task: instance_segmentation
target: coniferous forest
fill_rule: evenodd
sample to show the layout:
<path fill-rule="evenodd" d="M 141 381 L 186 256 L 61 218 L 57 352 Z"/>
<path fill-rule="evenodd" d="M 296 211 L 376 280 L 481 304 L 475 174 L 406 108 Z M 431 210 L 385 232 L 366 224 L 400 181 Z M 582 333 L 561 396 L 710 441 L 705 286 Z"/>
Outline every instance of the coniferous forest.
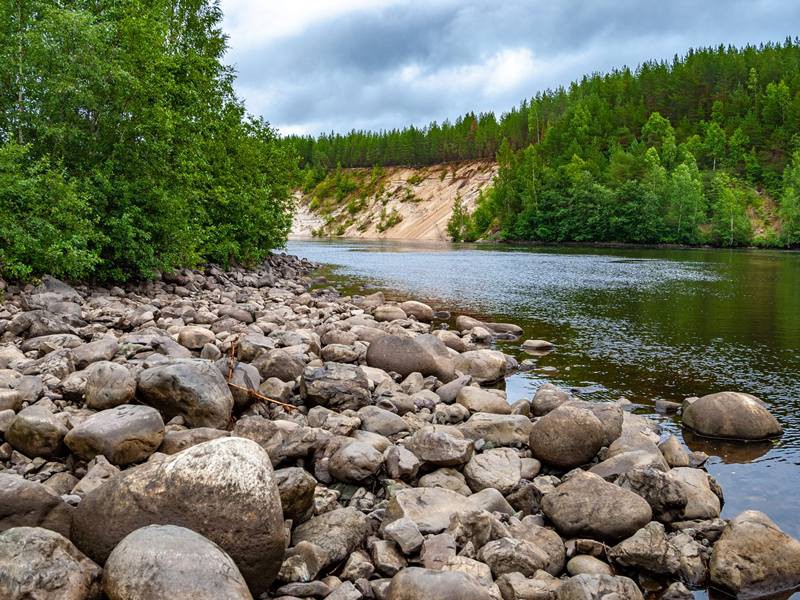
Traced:
<path fill-rule="evenodd" d="M 155 0 L 148 2 L 100 2 L 81 0 L 2 0 L 0 7 L 0 275 L 16 280 L 47 272 L 57 276 L 122 280 L 146 276 L 158 270 L 206 261 L 252 263 L 264 257 L 270 249 L 283 244 L 291 224 L 290 188 L 297 161 L 271 128 L 260 119 L 249 117 L 233 91 L 233 71 L 221 61 L 226 48 L 218 3 L 211 0 Z"/>
<path fill-rule="evenodd" d="M 493 113 L 464 115 L 454 122 L 375 133 L 356 132 L 289 139 L 306 169 L 306 179 L 313 181 L 335 166 L 419 165 L 496 156 L 501 168 L 494 186 L 483 195 L 474 214 L 450 229 L 455 240 L 491 237 L 510 240 L 657 243 L 786 246 L 800 244 L 800 40 L 758 46 L 703 48 L 666 62 L 647 62 L 635 70 L 624 68 L 609 73 L 589 75 L 565 88 L 544 91 L 498 118 Z"/>

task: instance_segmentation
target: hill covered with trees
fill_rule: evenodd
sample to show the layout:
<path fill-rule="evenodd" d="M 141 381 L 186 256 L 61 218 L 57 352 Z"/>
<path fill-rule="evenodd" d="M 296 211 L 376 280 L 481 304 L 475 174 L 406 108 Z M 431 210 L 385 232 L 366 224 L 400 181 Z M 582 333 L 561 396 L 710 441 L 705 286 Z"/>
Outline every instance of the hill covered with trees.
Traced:
<path fill-rule="evenodd" d="M 19 280 L 43 273 L 72 278 L 87 277 L 118 280 L 147 276 L 154 271 L 203 262 L 255 262 L 284 242 L 291 223 L 291 183 L 297 160 L 264 121 L 248 117 L 233 91 L 233 71 L 221 61 L 226 48 L 218 2 L 211 0 L 153 0 L 144 3 L 78 0 L 10 0 L 0 3 L 0 276 Z"/>
<path fill-rule="evenodd" d="M 797 245 L 800 241 L 800 40 L 787 40 L 782 44 L 697 49 L 669 62 L 647 62 L 635 70 L 624 68 L 605 74 L 589 75 L 565 88 L 542 92 L 497 119 L 493 114 L 465 115 L 454 122 L 376 133 L 363 132 L 288 140 L 301 156 L 309 181 L 335 166 L 419 164 L 496 156 L 501 168 L 494 186 L 483 195 L 475 212 L 466 218 L 461 214 L 451 229 L 454 239 L 474 239 L 490 236 L 503 239 L 547 241 L 596 241 L 649 243 Z"/>

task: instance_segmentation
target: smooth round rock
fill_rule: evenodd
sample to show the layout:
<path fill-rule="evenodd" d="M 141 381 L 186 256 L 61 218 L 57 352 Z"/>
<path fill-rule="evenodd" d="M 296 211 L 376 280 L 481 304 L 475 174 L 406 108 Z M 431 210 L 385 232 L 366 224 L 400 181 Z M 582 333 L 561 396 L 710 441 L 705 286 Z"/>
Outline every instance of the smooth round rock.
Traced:
<path fill-rule="evenodd" d="M 415 567 L 411 567 L 402 570 L 392 577 L 385 600 L 490 600 L 491 596 L 486 588 L 474 577 L 458 571 L 439 571 Z"/>
<path fill-rule="evenodd" d="M 597 600 L 608 598 L 631 600 L 643 600 L 642 593 L 633 581 L 627 577 L 608 575 L 579 574 L 566 580 L 558 590 L 558 600 Z"/>
<path fill-rule="evenodd" d="M 708 437 L 753 440 L 767 439 L 781 435 L 783 431 L 779 422 L 767 409 L 761 400 L 749 394 L 727 391 L 704 396 L 685 405 L 683 411 L 683 423 L 700 435 Z"/>
<path fill-rule="evenodd" d="M 594 457 L 603 445 L 605 432 L 602 422 L 588 410 L 566 405 L 559 407 L 544 415 L 532 426 L 530 436 L 530 447 L 534 457 L 544 462 L 562 469 L 570 469 L 587 463 Z"/>
<path fill-rule="evenodd" d="M 103 591 L 110 600 L 215 600 L 221 598 L 233 600 L 251 600 L 252 596 L 236 564 L 220 547 L 201 535 L 187 528 L 170 525 L 151 525 L 132 532 L 117 545 L 107 560 L 103 573 Z"/>
<path fill-rule="evenodd" d="M 152 407 L 139 405 L 123 405 L 101 411 L 76 425 L 65 437 L 65 443 L 74 454 L 87 461 L 98 455 L 103 455 L 114 465 L 125 465 L 145 460 L 158 449 L 164 437 L 164 423 L 158 411 Z"/>
<path fill-rule="evenodd" d="M 84 395 L 87 407 L 96 410 L 102 410 L 129 403 L 134 399 L 136 388 L 136 380 L 133 374 L 123 365 L 107 361 L 101 361 L 93 364 L 89 367 L 84 390 Z"/>
<path fill-rule="evenodd" d="M 34 405 L 25 408 L 17 414 L 6 430 L 5 439 L 17 450 L 29 457 L 45 457 L 50 456 L 63 450 L 62 440 L 67 433 L 67 427 L 50 410 L 41 406 Z"/>
<path fill-rule="evenodd" d="M 573 576 L 582 574 L 605 575 L 613 575 L 610 565 L 590 555 L 576 555 L 567 562 L 566 568 L 568 573 Z"/>
<path fill-rule="evenodd" d="M 254 595 L 258 595 L 267 590 L 277 574 L 284 554 L 284 526 L 279 493 L 268 454 L 255 442 L 239 437 L 225 437 L 197 445 L 157 462 L 149 462 L 124 472 L 86 495 L 76 510 L 71 536 L 77 546 L 98 562 L 104 563 L 115 546 L 132 531 L 151 524 L 170 524 L 190 528 L 218 544 L 235 561 Z"/>

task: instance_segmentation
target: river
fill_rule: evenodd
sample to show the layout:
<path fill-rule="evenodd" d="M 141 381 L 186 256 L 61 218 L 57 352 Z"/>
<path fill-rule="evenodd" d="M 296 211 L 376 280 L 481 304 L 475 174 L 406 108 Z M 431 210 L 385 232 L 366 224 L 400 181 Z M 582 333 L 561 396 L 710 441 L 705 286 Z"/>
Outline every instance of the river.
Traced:
<path fill-rule="evenodd" d="M 555 343 L 556 351 L 538 359 L 536 369 L 509 377 L 506 383 L 510 401 L 530 397 L 544 380 L 575 389 L 584 399 L 614 399 L 624 396 L 637 405 L 637 412 L 654 416 L 691 448 L 712 455 L 706 467 L 725 489 L 724 517 L 731 517 L 750 507 L 765 512 L 788 533 L 800 538 L 800 369 L 800 252 L 702 249 L 682 250 L 646 249 L 544 248 L 433 243 L 293 240 L 288 245 L 287 251 L 331 266 L 330 272 L 347 291 L 368 293 L 381 288 L 391 297 L 428 300 L 434 307 L 523 326 L 526 338 L 545 339 Z M 721 390 L 747 391 L 762 398 L 786 429 L 778 441 L 756 444 L 708 442 L 683 433 L 679 419 L 656 414 L 653 401 L 660 398 L 676 401 Z M 500 344 L 500 349 L 519 358 L 527 357 L 516 344 Z"/>

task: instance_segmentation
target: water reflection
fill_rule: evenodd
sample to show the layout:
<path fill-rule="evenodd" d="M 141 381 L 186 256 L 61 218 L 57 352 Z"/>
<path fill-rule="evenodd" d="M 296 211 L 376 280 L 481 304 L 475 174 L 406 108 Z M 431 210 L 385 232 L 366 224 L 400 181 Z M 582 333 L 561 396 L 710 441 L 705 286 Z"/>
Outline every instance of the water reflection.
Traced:
<path fill-rule="evenodd" d="M 770 441 L 754 442 L 734 442 L 707 438 L 699 436 L 687 429 L 683 429 L 683 439 L 690 450 L 704 452 L 708 455 L 718 457 L 724 464 L 734 464 L 749 463 L 766 455 L 774 446 L 774 442 Z"/>

